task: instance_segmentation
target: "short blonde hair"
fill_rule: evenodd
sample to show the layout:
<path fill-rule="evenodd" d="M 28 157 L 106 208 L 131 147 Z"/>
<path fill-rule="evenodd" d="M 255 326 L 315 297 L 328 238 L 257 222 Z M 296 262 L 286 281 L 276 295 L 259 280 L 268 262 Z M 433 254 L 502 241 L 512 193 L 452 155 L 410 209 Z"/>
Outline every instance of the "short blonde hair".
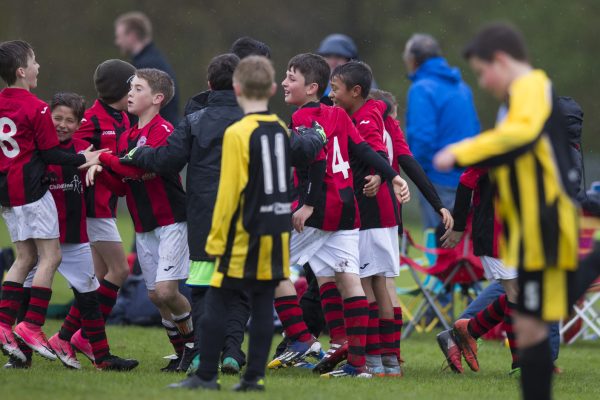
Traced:
<path fill-rule="evenodd" d="M 168 104 L 173 97 L 175 92 L 173 79 L 165 72 L 154 68 L 148 68 L 144 69 L 138 69 L 134 74 L 139 78 L 147 81 L 152 94 L 162 93 L 164 97 L 163 101 L 161 103 L 161 108 Z"/>
<path fill-rule="evenodd" d="M 241 88 L 242 95 L 247 98 L 252 99 L 265 99 L 271 97 L 271 89 L 274 82 L 275 76 L 274 68 L 270 60 L 263 56 L 249 56 L 240 61 L 233 74 L 233 81 L 238 83 Z"/>
<path fill-rule="evenodd" d="M 142 12 L 138 11 L 133 11 L 121 15 L 117 18 L 115 22 L 115 26 L 123 24 L 128 32 L 133 31 L 136 35 L 139 40 L 143 41 L 152 38 L 152 24 L 150 20 L 147 15 Z"/>

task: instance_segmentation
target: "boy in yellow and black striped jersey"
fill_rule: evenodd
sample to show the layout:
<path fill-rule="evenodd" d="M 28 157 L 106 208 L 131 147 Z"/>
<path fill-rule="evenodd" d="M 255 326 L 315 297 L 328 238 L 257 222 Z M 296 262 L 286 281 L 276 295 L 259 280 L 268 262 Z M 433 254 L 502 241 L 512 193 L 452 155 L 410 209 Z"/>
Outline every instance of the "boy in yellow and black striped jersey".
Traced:
<path fill-rule="evenodd" d="M 464 55 L 477 75 L 481 86 L 507 104 L 501 111 L 496 127 L 475 137 L 447 147 L 435 156 L 434 165 L 441 170 L 447 170 L 456 165 L 463 167 L 473 165 L 491 167 L 490 176 L 497 189 L 497 209 L 503 223 L 503 236 L 500 242 L 501 257 L 506 265 L 518 267 L 519 294 L 515 325 L 520 351 L 522 392 L 525 399 L 549 399 L 551 395 L 552 364 L 546 321 L 554 321 L 566 317 L 574 300 L 574 277 L 578 264 L 578 209 L 571 199 L 573 186 L 570 182 L 573 168 L 564 121 L 560 115 L 550 81 L 544 71 L 532 68 L 528 60 L 526 48 L 521 34 L 510 25 L 496 23 L 483 28 L 465 49 Z"/>
<path fill-rule="evenodd" d="M 289 277 L 289 237 L 291 229 L 291 196 L 289 185 L 291 175 L 290 146 L 287 126 L 275 115 L 268 112 L 268 100 L 275 93 L 274 70 L 269 60 L 260 56 L 250 56 L 240 62 L 233 75 L 233 86 L 238 101 L 246 116 L 229 127 L 224 134 L 219 188 L 210 232 L 205 251 L 218 259 L 205 300 L 205 312 L 201 320 L 200 353 L 200 365 L 195 375 L 171 387 L 219 389 L 218 376 L 219 356 L 225 340 L 225 319 L 232 302 L 239 298 L 238 293 L 245 290 L 249 297 L 251 308 L 251 324 L 249 334 L 248 364 L 241 381 L 234 389 L 238 391 L 264 390 L 263 378 L 273 333 L 273 296 L 278 282 Z"/>

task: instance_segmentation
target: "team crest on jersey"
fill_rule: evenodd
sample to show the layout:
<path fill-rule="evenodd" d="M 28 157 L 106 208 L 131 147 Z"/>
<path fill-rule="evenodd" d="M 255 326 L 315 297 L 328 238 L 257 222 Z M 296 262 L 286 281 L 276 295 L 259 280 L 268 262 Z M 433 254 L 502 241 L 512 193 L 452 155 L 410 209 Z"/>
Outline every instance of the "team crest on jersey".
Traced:
<path fill-rule="evenodd" d="M 145 145 L 147 141 L 147 137 L 143 136 L 139 138 L 136 144 L 136 147 L 140 147 Z"/>

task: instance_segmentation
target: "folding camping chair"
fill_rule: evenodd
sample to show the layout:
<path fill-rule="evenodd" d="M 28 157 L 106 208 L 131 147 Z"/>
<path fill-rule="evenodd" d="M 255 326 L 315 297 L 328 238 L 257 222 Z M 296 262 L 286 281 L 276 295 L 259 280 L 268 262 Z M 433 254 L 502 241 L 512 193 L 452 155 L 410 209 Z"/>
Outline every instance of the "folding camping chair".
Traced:
<path fill-rule="evenodd" d="M 567 344 L 572 344 L 578 339 L 596 339 L 600 337 L 600 278 L 597 278 L 588 289 L 584 295 L 573 307 L 573 313 L 571 318 L 566 321 L 561 321 L 559 333 L 563 342 Z M 594 243 L 594 235 L 600 234 L 600 219 L 586 216 L 581 219 L 580 241 L 579 239 L 580 248 L 579 249 L 580 259 L 583 258 L 592 251 Z"/>
<path fill-rule="evenodd" d="M 420 301 L 413 311 L 404 312 L 409 321 L 403 333 L 403 338 L 407 338 L 414 330 L 421 331 L 419 324 L 429 310 L 433 311 L 437 319 L 446 329 L 450 329 L 450 325 L 453 319 L 454 297 L 454 287 L 457 283 L 462 286 L 468 285 L 474 287 L 477 293 L 482 290 L 479 282 L 482 278 L 484 273 L 479 258 L 473 255 L 470 237 L 470 230 L 466 231 L 460 243 L 452 249 L 429 248 L 416 244 L 408 231 L 404 229 L 401 245 L 401 265 L 406 267 L 410 272 L 418 288 L 415 292 Z M 437 256 L 434 264 L 428 267 L 420 264 L 408 256 L 407 250 L 408 244 L 423 253 Z M 444 292 L 443 288 L 451 288 L 451 300 L 449 306 L 445 308 L 437 301 Z M 439 282 L 433 285 L 424 283 L 419 273 L 437 278 Z"/>

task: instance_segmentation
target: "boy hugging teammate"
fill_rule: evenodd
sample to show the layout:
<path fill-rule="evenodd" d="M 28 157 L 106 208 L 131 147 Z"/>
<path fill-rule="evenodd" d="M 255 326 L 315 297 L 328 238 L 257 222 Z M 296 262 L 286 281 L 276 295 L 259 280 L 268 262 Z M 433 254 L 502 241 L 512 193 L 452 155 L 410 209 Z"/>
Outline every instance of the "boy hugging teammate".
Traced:
<path fill-rule="evenodd" d="M 405 201 L 409 199 L 408 187 L 384 158 L 376 154 L 361 137 L 344 110 L 320 104 L 318 100 L 327 86 L 330 73 L 329 67 L 323 57 L 312 54 L 300 54 L 290 60 L 286 77 L 282 84 L 286 103 L 300 107 L 292 116 L 292 128 L 302 125 L 309 126 L 316 120 L 326 132 L 328 141 L 322 152 L 306 168 L 297 168 L 295 177 L 299 190 L 299 198 L 293 217 L 294 230 L 290 243 L 291 262 L 300 265 L 309 263 L 319 283 L 324 313 L 331 337 L 331 347 L 324 357 L 315 367 L 314 371 L 329 377 L 345 376 L 370 377 L 372 373 L 365 367 L 365 350 L 368 321 L 368 304 L 359 279 L 359 257 L 358 253 L 360 218 L 354 191 L 353 176 L 349 161 L 349 152 L 393 182 L 393 191 Z M 271 363 L 273 367 L 292 365 L 316 350 L 302 317 L 293 286 L 289 280 L 281 283 L 277 289 L 275 304 L 286 333 L 291 341 L 286 351 Z M 346 357 L 349 362 L 336 371 L 335 366 Z"/>
<path fill-rule="evenodd" d="M 0 201 L 3 217 L 16 250 L 16 259 L 6 275 L 0 299 L 0 344 L 4 353 L 14 357 L 26 364 L 27 358 L 19 348 L 15 336 L 19 337 L 26 345 L 46 358 L 55 359 L 42 328 L 51 296 L 53 276 L 61 260 L 61 252 L 59 244 L 59 229 L 56 206 L 48 188 L 48 182 L 43 179 L 48 164 L 80 166 L 87 161 L 96 162 L 100 152 L 90 152 L 91 146 L 81 154 L 68 154 L 59 149 L 59 142 L 52 122 L 48 105 L 29 92 L 36 88 L 39 68 L 33 49 L 28 43 L 21 41 L 0 42 L 0 76 L 8 86 L 0 92 Z M 23 321 L 16 326 L 13 334 L 12 328 L 20 305 L 24 298 L 23 282 L 37 263 L 38 268 L 33 279 L 28 310 Z"/>
<path fill-rule="evenodd" d="M 122 165 L 116 155 L 105 153 L 105 157 L 100 158 L 102 165 L 94 165 L 88 171 L 86 179 L 89 184 L 94 184 L 96 174 L 116 193 L 126 196 L 127 205 L 134 224 L 138 257 L 150 299 L 158 308 L 170 340 L 180 360 L 186 358 L 183 353 L 193 351 L 194 336 L 188 300 L 179 292 L 178 281 L 188 277 L 188 254 L 185 206 L 185 196 L 179 175 L 175 172 L 157 176 L 139 168 Z M 159 109 L 173 97 L 173 81 L 166 73 L 153 69 L 142 69 L 135 72 L 128 97 L 128 111 L 139 117 L 138 123 L 121 135 L 117 144 L 117 154 L 124 155 L 136 147 L 146 145 L 152 147 L 164 146 L 173 129 L 172 125 L 159 115 Z"/>
<path fill-rule="evenodd" d="M 86 207 L 83 183 L 84 173 L 76 167 L 50 165 L 47 169 L 46 179 L 49 183 L 49 189 L 57 206 L 62 257 L 58 270 L 65 278 L 73 290 L 75 301 L 59 332 L 52 336 L 48 341 L 50 348 L 67 368 L 80 369 L 81 367 L 71 343 L 74 333 L 82 331 L 90 348 L 89 354 L 85 353 L 97 369 L 126 371 L 135 368 L 139 363 L 135 360 L 127 360 L 111 355 L 105 331 L 105 323 L 97 297 L 97 291 L 100 285 L 95 276 L 91 250 L 88 240 L 86 221 Z M 83 117 L 85 106 L 83 98 L 75 93 L 59 93 L 54 95 L 50 104 L 52 118 L 60 144 L 59 148 L 70 154 L 82 153 L 90 144 L 85 141 L 72 138 Z M 30 356 L 24 365 L 13 358 L 10 363 L 11 368 L 26 368 L 32 364 Z M 30 287 L 34 275 L 32 270 L 25 283 L 24 287 Z"/>

